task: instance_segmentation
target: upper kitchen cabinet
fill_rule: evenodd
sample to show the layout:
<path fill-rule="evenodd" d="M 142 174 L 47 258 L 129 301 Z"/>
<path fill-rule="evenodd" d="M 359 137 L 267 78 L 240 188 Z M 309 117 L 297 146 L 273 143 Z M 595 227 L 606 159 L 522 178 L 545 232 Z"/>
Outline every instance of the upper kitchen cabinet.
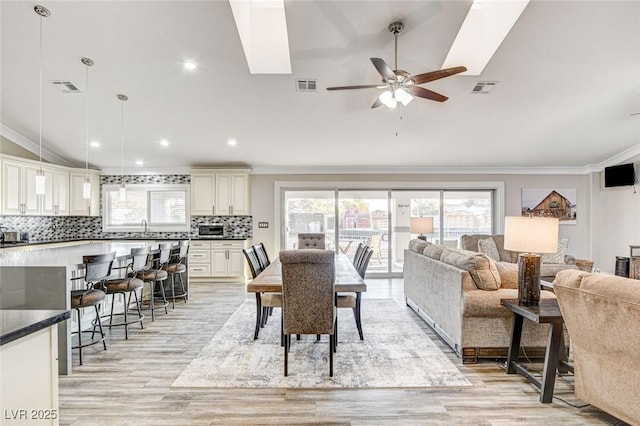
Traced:
<path fill-rule="evenodd" d="M 249 194 L 249 169 L 221 169 L 217 170 L 207 169 L 192 170 L 191 177 L 191 215 L 250 215 Z"/>
<path fill-rule="evenodd" d="M 100 172 L 91 169 L 87 172 L 83 169 L 72 169 L 69 176 L 70 182 L 70 206 L 69 215 L 74 216 L 99 216 L 100 186 Z M 91 190 L 89 198 L 84 198 L 83 186 L 85 182 L 86 178 L 88 178 Z"/>
<path fill-rule="evenodd" d="M 9 159 L 2 157 L 2 215 L 67 215 L 69 210 L 69 174 L 64 168 L 46 165 L 42 167 L 45 177 L 45 194 L 41 196 L 36 195 L 35 183 L 37 174 L 41 167 L 38 161 L 24 161 Z"/>

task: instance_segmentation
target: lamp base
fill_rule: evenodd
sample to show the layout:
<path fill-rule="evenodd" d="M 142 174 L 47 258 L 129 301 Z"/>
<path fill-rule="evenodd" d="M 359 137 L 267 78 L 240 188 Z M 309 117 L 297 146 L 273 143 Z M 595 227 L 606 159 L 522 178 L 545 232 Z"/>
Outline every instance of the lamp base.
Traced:
<path fill-rule="evenodd" d="M 518 303 L 521 305 L 538 305 L 540 298 L 540 280 L 541 256 L 536 254 L 527 253 L 523 254 L 520 254 L 518 261 Z"/>
<path fill-rule="evenodd" d="M 417 236 L 417 239 L 424 240 L 426 241 L 426 236 L 421 234 L 422 235 Z"/>

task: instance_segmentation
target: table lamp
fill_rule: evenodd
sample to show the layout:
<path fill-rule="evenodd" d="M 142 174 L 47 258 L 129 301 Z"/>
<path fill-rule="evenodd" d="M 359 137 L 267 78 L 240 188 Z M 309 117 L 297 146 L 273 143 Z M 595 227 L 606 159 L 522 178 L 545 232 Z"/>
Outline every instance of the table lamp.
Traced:
<path fill-rule="evenodd" d="M 426 236 L 424 234 L 433 234 L 433 217 L 410 217 L 410 233 L 415 234 L 421 234 L 416 238 L 426 240 Z"/>
<path fill-rule="evenodd" d="M 514 216 L 512 217 L 505 217 L 504 246 L 506 250 L 521 252 L 518 259 L 518 301 L 520 305 L 538 305 L 540 298 L 540 273 L 541 257 L 539 253 L 553 253 L 557 251 L 559 222 L 558 218 Z"/>

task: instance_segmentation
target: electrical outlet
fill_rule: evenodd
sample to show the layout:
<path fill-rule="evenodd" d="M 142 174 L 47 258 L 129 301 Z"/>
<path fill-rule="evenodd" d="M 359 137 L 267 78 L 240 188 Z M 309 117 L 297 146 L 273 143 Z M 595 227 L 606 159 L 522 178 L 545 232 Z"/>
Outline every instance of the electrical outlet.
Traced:
<path fill-rule="evenodd" d="M 258 228 L 267 228 L 269 227 L 269 223 L 267 222 L 258 222 Z"/>

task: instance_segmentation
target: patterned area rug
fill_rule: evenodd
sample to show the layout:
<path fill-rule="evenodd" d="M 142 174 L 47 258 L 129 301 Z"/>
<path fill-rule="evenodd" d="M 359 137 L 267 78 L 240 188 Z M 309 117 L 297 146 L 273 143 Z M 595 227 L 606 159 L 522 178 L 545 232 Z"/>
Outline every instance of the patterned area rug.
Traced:
<path fill-rule="evenodd" d="M 350 388 L 424 387 L 441 386 L 470 386 L 471 384 L 447 357 L 403 309 L 392 299 L 365 299 L 362 305 L 362 319 L 365 341 L 359 339 L 351 309 L 340 309 L 338 313 L 338 326 L 339 336 L 337 352 L 334 357 L 334 378 L 329 377 L 329 343 L 326 334 L 318 343 L 315 336 L 302 336 L 299 342 L 292 335 L 292 345 L 289 356 L 289 377 L 283 375 L 284 349 L 280 345 L 280 309 L 275 309 L 266 326 L 262 329 L 258 340 L 253 339 L 255 320 L 255 302 L 245 301 L 173 383 L 173 387 L 214 387 L 321 388 L 341 387 Z"/>

